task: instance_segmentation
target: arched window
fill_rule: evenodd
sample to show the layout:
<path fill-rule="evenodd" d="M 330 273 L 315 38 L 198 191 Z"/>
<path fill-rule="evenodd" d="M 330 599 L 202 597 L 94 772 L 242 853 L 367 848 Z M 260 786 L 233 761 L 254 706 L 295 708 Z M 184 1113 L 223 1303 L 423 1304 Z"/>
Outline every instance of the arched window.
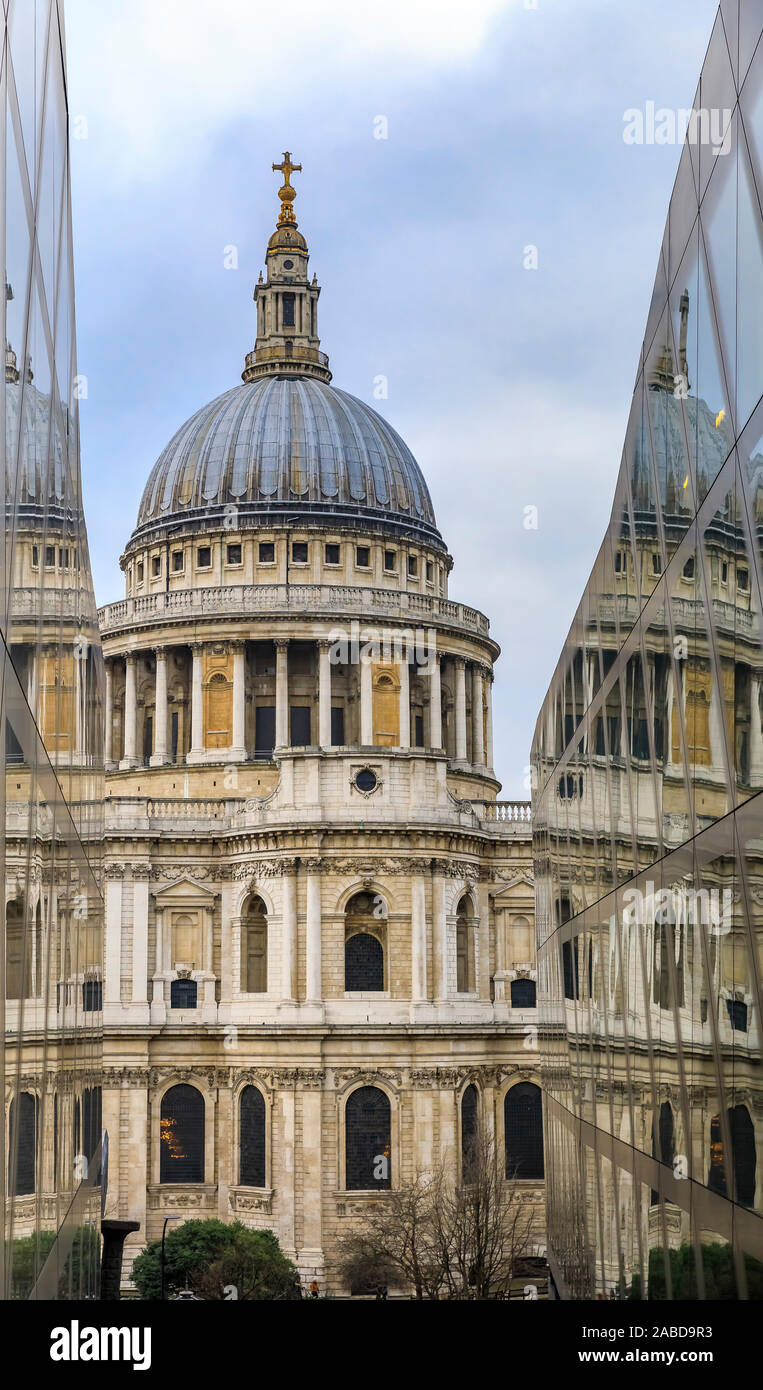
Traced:
<path fill-rule="evenodd" d="M 518 1083 L 506 1093 L 504 1105 L 504 1128 L 507 1178 L 528 1179 L 542 1179 L 544 1175 L 542 1108 L 540 1087 L 532 1083 Z"/>
<path fill-rule="evenodd" d="M 736 1201 L 742 1205 L 750 1207 L 754 1205 L 756 1181 L 756 1162 L 754 1125 L 745 1105 L 738 1105 L 729 1110 L 728 1115 L 733 1157 L 735 1192 Z"/>
<path fill-rule="evenodd" d="M 249 993 L 267 993 L 267 942 L 268 928 L 266 907 L 262 899 L 256 895 L 248 902 L 242 925 L 243 970 L 245 990 Z"/>
<path fill-rule="evenodd" d="M 510 995 L 512 1008 L 536 1008 L 536 981 L 525 978 L 511 980 Z"/>
<path fill-rule="evenodd" d="M 242 1186 L 266 1187 L 266 1109 L 264 1097 L 258 1088 L 249 1084 L 242 1090 L 240 1104 L 240 1156 L 239 1181 Z"/>
<path fill-rule="evenodd" d="M 470 910 L 471 902 L 468 895 L 463 896 L 457 908 L 456 929 L 457 993 L 467 993 L 473 991 L 475 987 L 474 948 L 474 938 L 473 921 Z"/>
<path fill-rule="evenodd" d="M 9 1186 L 14 1196 L 32 1195 L 36 1189 L 36 1171 L 38 1104 L 36 1097 L 28 1092 L 23 1092 L 11 1102 L 9 1112 L 9 1134 L 10 1140 L 9 1163 Z"/>
<path fill-rule="evenodd" d="M 463 1093 L 461 1104 L 461 1140 L 462 1174 L 463 1181 L 467 1183 L 473 1180 L 477 1157 L 476 1150 L 478 1135 L 478 1092 L 474 1085 L 470 1084 Z"/>
<path fill-rule="evenodd" d="M 205 1107 L 203 1097 L 196 1088 L 185 1084 L 179 1084 L 170 1088 L 162 1098 L 160 1125 L 160 1182 L 204 1182 L 204 1147 Z"/>
<path fill-rule="evenodd" d="M 727 1189 L 724 1156 L 724 1149 L 720 1116 L 712 1116 L 710 1128 L 710 1160 L 708 1178 L 708 1188 L 722 1195 L 727 1195 Z"/>
<path fill-rule="evenodd" d="M 25 939 L 24 902 L 23 895 L 9 901 L 6 906 L 6 998 L 10 1000 L 29 997 L 31 993 L 31 941 Z"/>
<path fill-rule="evenodd" d="M 363 891 L 355 895 L 347 905 L 345 916 L 345 992 L 382 992 L 385 987 L 385 973 L 384 950 L 385 932 L 384 915 L 386 910 L 382 901 Z"/>
<path fill-rule="evenodd" d="M 353 1091 L 348 1099 L 345 1111 L 346 1151 L 346 1189 L 351 1190 L 365 1190 L 388 1189 L 391 1185 L 391 1120 L 390 1103 L 386 1094 L 377 1087 L 367 1086 Z"/>
<path fill-rule="evenodd" d="M 100 1087 L 84 1089 L 82 1100 L 82 1149 L 89 1163 L 93 1157 L 101 1140 L 102 1124 L 102 1095 Z"/>
<path fill-rule="evenodd" d="M 652 1132 L 652 1157 L 669 1167 L 673 1168 L 675 1142 L 674 1137 L 674 1118 L 672 1108 L 669 1102 L 664 1102 L 660 1108 L 658 1125 L 653 1119 Z M 652 1189 L 651 1198 L 651 1204 L 656 1205 L 659 1200 L 659 1193 Z"/>

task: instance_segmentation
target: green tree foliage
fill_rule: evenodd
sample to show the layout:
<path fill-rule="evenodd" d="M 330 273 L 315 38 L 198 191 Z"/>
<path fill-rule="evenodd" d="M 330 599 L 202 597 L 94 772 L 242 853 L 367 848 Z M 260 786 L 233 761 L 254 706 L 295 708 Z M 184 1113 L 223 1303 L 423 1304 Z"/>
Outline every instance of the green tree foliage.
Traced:
<path fill-rule="evenodd" d="M 221 1300 L 235 1295 L 239 1300 L 280 1300 L 293 1297 L 297 1275 L 293 1264 L 284 1256 L 276 1237 L 271 1230 L 252 1230 L 239 1223 L 226 1223 L 216 1219 L 188 1221 L 168 1229 L 165 1244 L 165 1297 L 169 1298 L 182 1289 L 189 1288 L 206 1300 Z M 159 1300 L 161 1292 L 161 1239 L 150 1243 L 133 1263 L 133 1279 L 143 1299 Z"/>
<path fill-rule="evenodd" d="M 718 1242 L 701 1246 L 702 1265 L 704 1276 L 704 1297 L 708 1300 L 732 1301 L 739 1298 L 732 1248 L 729 1244 Z M 691 1301 L 699 1298 L 694 1246 L 685 1242 L 680 1247 L 669 1251 L 672 1301 Z M 648 1280 L 648 1301 L 664 1301 L 668 1299 L 663 1248 L 655 1247 L 649 1253 Z M 747 1284 L 747 1297 L 751 1300 L 763 1299 L 763 1264 L 750 1255 L 744 1255 Z M 636 1273 L 631 1284 L 625 1286 L 624 1297 L 630 1301 L 642 1300 L 641 1276 Z"/>

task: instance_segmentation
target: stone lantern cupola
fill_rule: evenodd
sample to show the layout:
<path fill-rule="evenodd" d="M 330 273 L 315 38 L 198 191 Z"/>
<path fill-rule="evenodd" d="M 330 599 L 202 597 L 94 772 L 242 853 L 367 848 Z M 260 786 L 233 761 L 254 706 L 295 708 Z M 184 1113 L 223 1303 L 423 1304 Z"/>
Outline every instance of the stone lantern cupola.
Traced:
<path fill-rule="evenodd" d="M 279 191 L 281 206 L 276 230 L 269 239 L 266 257 L 267 278 L 263 282 L 262 273 L 253 294 L 257 309 L 257 334 L 254 350 L 247 355 L 242 380 L 247 383 L 260 377 L 278 374 L 309 376 L 329 383 L 331 379 L 327 355 L 321 352 L 317 328 L 317 304 L 320 290 L 314 274 L 311 283 L 308 279 L 308 250 L 305 238 L 299 231 L 292 206 L 296 193 L 290 182 L 291 173 L 301 170 L 301 165 L 294 165 L 287 150 L 280 165 L 273 164 L 273 169 L 283 173 L 284 182 Z"/>

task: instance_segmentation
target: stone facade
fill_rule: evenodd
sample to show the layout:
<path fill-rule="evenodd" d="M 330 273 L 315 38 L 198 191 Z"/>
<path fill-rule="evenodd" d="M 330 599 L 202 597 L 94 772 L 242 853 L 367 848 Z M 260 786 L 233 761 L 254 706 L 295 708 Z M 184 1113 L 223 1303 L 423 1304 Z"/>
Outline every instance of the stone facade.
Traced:
<path fill-rule="evenodd" d="M 318 486 L 301 500 L 286 490 L 281 511 L 229 501 L 222 482 L 206 510 L 183 510 L 175 494 L 180 431 L 149 479 L 136 529 L 122 559 L 128 596 L 100 611 L 106 666 L 107 801 L 103 1116 L 111 1140 L 108 1215 L 141 1221 L 140 1235 L 127 1241 L 125 1272 L 143 1242 L 159 1237 L 166 1214 L 208 1215 L 273 1228 L 304 1276 L 340 1293 L 335 1242 L 385 1191 L 348 1185 L 346 1107 L 357 1088 L 376 1087 L 389 1100 L 388 1175 L 394 1187 L 441 1161 L 460 1163 L 460 1097 L 471 1082 L 478 1088 L 481 1117 L 503 1152 L 505 1094 L 519 1081 L 537 1082 L 535 1007 L 511 1005 L 512 981 L 535 978 L 530 826 L 527 804 L 498 802 L 492 750 L 492 667 L 499 653 L 484 615 L 447 598 L 450 561 L 414 460 L 380 418 L 334 388 L 315 331 L 316 285 L 309 282 L 293 212 L 270 239 L 267 282 L 258 287 L 259 336 L 244 373 L 243 410 L 257 391 L 292 392 L 289 420 L 306 404 L 350 417 L 367 454 L 394 447 L 398 502 L 390 516 L 377 461 L 375 502 L 343 513 Z M 203 1098 L 203 1153 L 194 1182 L 167 1181 L 165 1095 L 173 1086 L 192 1086 Z M 242 1091 L 252 1086 L 264 1099 L 264 1182 L 242 1181 Z M 310 305 L 310 333 L 290 343 L 291 293 Z M 543 1241 L 542 1180 L 523 1185 Z M 401 513 L 403 484 L 422 500 L 416 522 Z M 309 418 L 303 439 L 290 447 L 311 454 Z M 329 445 L 316 433 L 321 468 Z M 166 517 L 152 499 L 171 498 Z"/>

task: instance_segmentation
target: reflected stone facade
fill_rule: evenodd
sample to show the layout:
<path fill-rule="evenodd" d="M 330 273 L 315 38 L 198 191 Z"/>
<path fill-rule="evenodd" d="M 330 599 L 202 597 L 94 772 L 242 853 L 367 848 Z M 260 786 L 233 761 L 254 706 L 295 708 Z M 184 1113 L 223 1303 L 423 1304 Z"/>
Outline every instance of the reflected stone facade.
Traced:
<path fill-rule="evenodd" d="M 2 484 L 5 525 L 2 565 L 2 720 L 5 922 L 0 1008 L 3 1012 L 2 1084 L 4 1253 L 0 1297 L 97 1297 L 100 1241 L 102 858 L 103 807 L 102 722 L 103 667 L 82 507 L 80 479 L 67 119 L 62 18 L 58 4 L 12 0 L 3 17 L 4 43 L 0 85 L 5 141 L 3 200 L 5 260 Z"/>
<path fill-rule="evenodd" d="M 543 1251 L 541 1116 L 535 1037 L 535 958 L 528 804 L 500 802 L 493 764 L 491 695 L 496 646 L 485 615 L 447 596 L 451 563 L 420 468 L 400 436 L 370 406 L 335 387 L 317 335 L 318 282 L 307 274 L 308 249 L 293 214 L 289 156 L 284 156 L 280 214 L 255 291 L 257 335 L 239 384 L 199 411 L 178 431 L 153 468 L 122 560 L 127 596 L 99 610 L 105 655 L 107 776 L 104 1115 L 111 1142 L 108 1214 L 142 1222 L 124 1261 L 161 1233 L 165 1216 L 212 1216 L 273 1229 L 304 1278 L 336 1293 L 349 1291 L 338 1265 L 338 1242 L 390 1191 L 442 1163 L 460 1173 L 462 1141 L 478 1121 L 493 1134 L 508 1181 L 520 1183 Z"/>
<path fill-rule="evenodd" d="M 723 151 L 690 135 L 681 155 L 654 287 L 611 520 L 538 721 L 534 743 L 534 828 L 541 1054 L 544 1086 L 549 1261 L 560 1294 L 575 1298 L 763 1298 L 763 1088 L 761 1074 L 761 991 L 763 987 L 763 408 L 763 54 L 761 5 L 728 0 L 717 16 L 694 107 L 723 114 Z"/>

